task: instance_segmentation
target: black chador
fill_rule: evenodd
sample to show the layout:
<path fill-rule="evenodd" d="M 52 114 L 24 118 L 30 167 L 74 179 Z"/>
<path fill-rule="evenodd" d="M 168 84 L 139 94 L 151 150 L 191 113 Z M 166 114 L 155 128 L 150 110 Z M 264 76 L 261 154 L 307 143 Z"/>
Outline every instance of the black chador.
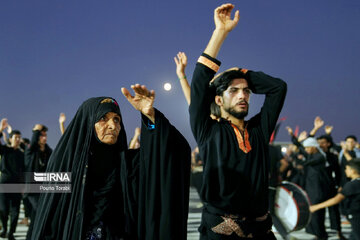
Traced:
<path fill-rule="evenodd" d="M 122 120 L 120 133 L 115 144 L 107 145 L 98 140 L 94 128 L 95 123 L 107 113 L 112 112 L 116 113 L 121 117 L 120 110 L 115 100 L 103 97 L 89 99 L 82 104 L 60 140 L 49 161 L 47 172 L 72 172 L 71 193 L 45 193 L 40 196 L 39 211 L 36 218 L 32 239 L 55 239 L 59 240 L 92 239 L 186 239 L 186 230 L 189 192 L 190 148 L 186 140 L 169 122 L 162 113 L 156 110 L 155 115 L 155 124 L 151 124 L 148 118 L 142 115 L 141 145 L 140 150 L 127 150 L 126 135 Z"/>

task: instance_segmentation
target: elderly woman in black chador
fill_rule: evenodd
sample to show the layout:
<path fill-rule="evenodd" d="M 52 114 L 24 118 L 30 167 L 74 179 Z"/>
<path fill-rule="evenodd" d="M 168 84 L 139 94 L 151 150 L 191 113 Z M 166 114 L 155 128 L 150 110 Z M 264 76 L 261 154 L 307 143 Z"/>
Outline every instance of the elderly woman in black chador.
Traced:
<path fill-rule="evenodd" d="M 145 86 L 135 85 L 131 86 L 135 93 L 134 97 L 123 87 L 122 92 L 135 109 L 140 111 L 142 115 L 141 146 L 139 150 L 127 150 L 126 136 L 119 107 L 114 99 L 107 97 L 90 98 L 82 104 L 58 144 L 51 157 L 47 170 L 49 172 L 71 172 L 72 193 L 42 193 L 40 200 L 34 228 L 31 239 L 54 239 L 63 240 L 92 239 L 186 239 L 186 229 L 188 209 L 190 160 L 190 147 L 185 139 L 153 105 L 155 95 L 153 91 L 148 91 Z"/>

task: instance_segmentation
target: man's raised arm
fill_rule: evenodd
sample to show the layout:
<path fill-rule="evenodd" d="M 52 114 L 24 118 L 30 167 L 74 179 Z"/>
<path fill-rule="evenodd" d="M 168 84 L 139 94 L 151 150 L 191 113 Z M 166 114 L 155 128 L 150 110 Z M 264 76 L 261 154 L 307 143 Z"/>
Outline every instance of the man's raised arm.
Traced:
<path fill-rule="evenodd" d="M 231 4 L 224 4 L 214 10 L 214 15 L 215 29 L 209 42 L 204 52 L 199 59 L 194 72 L 191 87 L 191 102 L 189 110 L 190 114 L 190 121 L 195 140 L 200 141 L 204 140 L 208 129 L 207 128 L 209 122 L 212 121 L 210 117 L 210 105 L 214 100 L 209 88 L 209 83 L 219 69 L 220 63 L 216 58 L 224 41 L 231 30 L 235 28 L 239 20 L 239 11 L 236 11 L 234 18 L 231 20 L 231 12 L 235 6 Z"/>
<path fill-rule="evenodd" d="M 229 32 L 233 30 L 236 26 L 238 23 L 240 17 L 238 9 L 235 13 L 234 19 L 231 19 L 231 11 L 233 10 L 234 6 L 235 5 L 229 4 L 224 4 L 214 10 L 214 15 L 215 29 L 209 42 L 204 52 L 206 54 L 213 58 L 216 58 L 219 52 L 221 47 Z"/>

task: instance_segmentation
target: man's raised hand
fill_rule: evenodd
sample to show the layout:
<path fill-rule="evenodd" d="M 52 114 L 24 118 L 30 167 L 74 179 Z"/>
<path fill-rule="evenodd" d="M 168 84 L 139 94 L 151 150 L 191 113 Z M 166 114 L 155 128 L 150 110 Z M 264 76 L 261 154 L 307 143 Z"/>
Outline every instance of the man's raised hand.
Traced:
<path fill-rule="evenodd" d="M 66 115 L 64 113 L 60 113 L 59 119 L 59 123 L 64 123 L 66 120 Z"/>
<path fill-rule="evenodd" d="M 11 125 L 7 124 L 7 132 L 9 135 L 12 131 L 12 129 Z"/>
<path fill-rule="evenodd" d="M 324 125 L 324 121 L 318 116 L 317 116 L 314 121 L 314 128 L 319 129 Z"/>
<path fill-rule="evenodd" d="M 330 135 L 333 129 L 333 126 L 327 125 L 323 128 L 325 129 L 325 133 L 329 135 Z"/>
<path fill-rule="evenodd" d="M 229 32 L 234 29 L 237 24 L 238 24 L 240 17 L 238 9 L 237 11 L 236 11 L 233 19 L 231 19 L 231 11 L 233 10 L 234 6 L 233 4 L 227 3 L 229 4 L 224 4 L 220 6 L 214 10 L 214 19 L 215 25 L 217 30 L 224 30 L 225 32 Z"/>
<path fill-rule="evenodd" d="M 6 118 L 2 118 L 4 119 L 1 119 L 0 126 L 0 132 L 1 132 L 8 126 L 8 122 Z"/>
<path fill-rule="evenodd" d="M 299 135 L 298 140 L 300 142 L 304 141 L 308 136 L 307 137 L 307 132 L 306 131 L 302 131 Z"/>

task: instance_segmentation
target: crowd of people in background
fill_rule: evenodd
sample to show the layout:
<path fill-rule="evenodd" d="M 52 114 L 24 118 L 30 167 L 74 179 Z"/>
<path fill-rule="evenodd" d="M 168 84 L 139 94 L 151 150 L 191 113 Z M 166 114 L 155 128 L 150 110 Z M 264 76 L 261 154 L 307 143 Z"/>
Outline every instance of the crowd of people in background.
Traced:
<path fill-rule="evenodd" d="M 25 172 L 45 172 L 52 150 L 47 143 L 47 127 L 41 124 L 36 124 L 32 130 L 32 136 L 30 141 L 25 138 L 21 138 L 21 132 L 12 128 L 5 117 L 0 121 L 0 137 L 4 139 L 4 144 L 0 144 L 0 153 L 1 157 L 0 166 L 0 183 L 4 184 L 9 183 L 24 183 L 32 181 L 25 176 Z M 28 234 L 31 234 L 39 197 L 39 193 L 6 193 L 0 192 L 0 218 L 1 228 L 0 237 L 8 237 L 8 239 L 15 239 L 14 234 L 16 230 L 20 207 L 21 200 L 23 200 L 25 211 L 25 218 L 21 223 L 29 225 Z M 10 225 L 8 228 L 8 220 L 10 216 Z M 7 131 L 9 137 L 5 136 Z"/>
<path fill-rule="evenodd" d="M 335 196 L 339 192 L 341 192 L 345 184 L 350 181 L 345 172 L 346 165 L 353 159 L 359 158 L 359 146 L 357 142 L 357 138 L 353 135 L 346 136 L 342 142 L 338 145 L 334 143 L 331 134 L 333 126 L 326 125 L 320 117 L 316 117 L 314 121 L 314 128 L 307 134 L 306 130 L 296 136 L 291 128 L 286 127 L 292 142 L 284 155 L 289 164 L 287 170 L 282 173 L 282 178 L 295 183 L 302 187 L 307 193 L 310 199 L 311 204 L 317 204 Z M 313 212 L 311 221 L 306 230 L 315 235 L 320 239 L 326 239 L 327 235 L 325 228 L 325 209 Z M 331 228 L 337 231 L 339 237 L 343 238 L 341 231 L 340 211 L 344 215 L 348 216 L 348 206 L 342 205 L 336 205 L 329 208 L 329 212 Z M 316 136 L 317 131 L 324 126 L 325 135 Z"/>

